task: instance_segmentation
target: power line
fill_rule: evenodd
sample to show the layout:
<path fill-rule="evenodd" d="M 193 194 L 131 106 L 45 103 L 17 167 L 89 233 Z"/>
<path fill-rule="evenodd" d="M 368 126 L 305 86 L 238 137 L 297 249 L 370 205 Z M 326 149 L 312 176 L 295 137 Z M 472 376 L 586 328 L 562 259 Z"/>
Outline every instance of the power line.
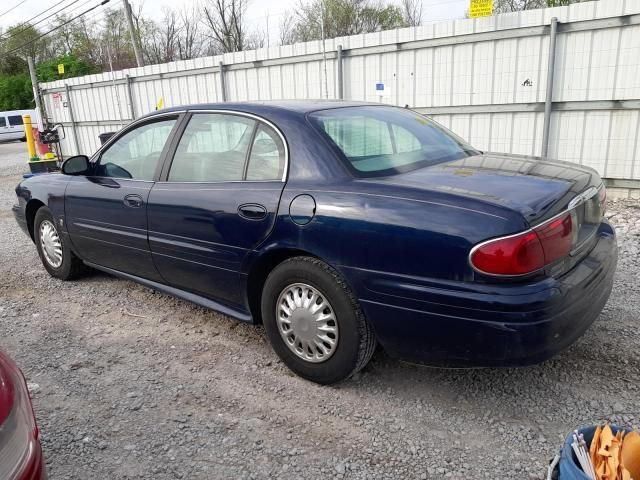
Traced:
<path fill-rule="evenodd" d="M 30 28 L 33 28 L 39 24 L 52 17 L 56 15 L 65 9 L 81 0 L 73 0 L 71 3 L 61 8 L 55 12 L 39 20 L 33 24 L 28 23 L 33 19 L 40 15 L 34 17 L 26 22 L 22 23 L 23 28 L 16 32 L 12 31 L 9 36 L 2 40 L 7 40 L 22 33 Z M 45 12 L 54 8 L 62 2 L 60 2 L 55 5 L 41 13 L 47 13 Z"/>
<path fill-rule="evenodd" d="M 102 9 L 104 10 L 97 10 L 92 14 L 85 17 L 76 17 L 76 19 L 71 21 L 71 24 L 75 23 L 79 20 L 84 20 L 85 22 L 89 22 L 102 13 L 106 11 L 108 12 L 110 10 L 106 9 Z M 98 21 L 98 22 L 104 20 L 104 18 L 99 20 Z"/>
<path fill-rule="evenodd" d="M 39 40 L 45 36 L 65 26 L 79 18 L 101 6 L 106 4 L 111 0 L 102 0 L 102 2 L 86 10 L 80 14 L 50 30 L 23 44 L 7 52 L 0 57 L 1 58 L 8 56 Z"/>
<path fill-rule="evenodd" d="M 42 11 L 36 15 L 32 17 L 28 20 L 21 23 L 28 23 L 30 22 L 41 15 L 54 8 L 60 4 L 68 0 L 62 0 L 60 1 L 51 7 L 48 8 Z"/>
<path fill-rule="evenodd" d="M 23 0 L 21 1 L 9 9 L 1 13 L 0 12 L 0 16 L 4 16 L 4 15 L 9 13 L 15 9 L 19 6 L 26 2 L 28 0 Z"/>

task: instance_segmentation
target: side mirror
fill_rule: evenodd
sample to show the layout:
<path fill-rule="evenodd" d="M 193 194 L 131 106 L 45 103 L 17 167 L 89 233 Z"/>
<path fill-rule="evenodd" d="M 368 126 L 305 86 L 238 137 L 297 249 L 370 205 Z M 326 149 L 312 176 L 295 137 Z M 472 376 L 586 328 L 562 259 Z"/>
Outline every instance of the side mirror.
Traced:
<path fill-rule="evenodd" d="M 67 158 L 63 163 L 61 167 L 62 173 L 66 175 L 80 175 L 87 174 L 90 169 L 90 165 L 89 158 L 85 155 L 77 155 Z"/>

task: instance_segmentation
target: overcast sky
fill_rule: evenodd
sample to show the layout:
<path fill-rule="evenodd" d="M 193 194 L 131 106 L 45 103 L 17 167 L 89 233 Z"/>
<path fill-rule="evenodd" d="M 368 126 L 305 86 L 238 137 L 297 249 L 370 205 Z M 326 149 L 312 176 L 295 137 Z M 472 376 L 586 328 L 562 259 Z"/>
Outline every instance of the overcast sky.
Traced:
<path fill-rule="evenodd" d="M 60 4 L 41 16 L 32 21 L 35 22 L 60 9 L 74 16 L 79 14 L 100 2 L 99 0 L 47 0 L 0 0 L 0 26 L 4 29 L 13 24 L 26 20 L 61 2 Z M 297 4 L 299 0 L 250 0 L 246 18 L 249 25 L 261 28 L 266 31 L 267 17 L 269 25 L 269 36 L 274 43 L 277 39 L 279 23 L 283 14 L 293 6 Z M 436 21 L 463 17 L 470 0 L 423 0 L 423 22 L 428 23 Z M 162 17 L 162 6 L 168 6 L 179 8 L 183 5 L 190 4 L 207 0 L 129 0 L 135 12 L 141 3 L 146 16 L 158 19 Z M 87 14 L 87 18 L 99 19 L 103 17 L 102 8 L 122 5 L 122 0 L 110 0 L 109 4 Z M 44 21 L 36 26 L 42 30 L 46 29 L 48 21 Z M 12 11 L 2 14 L 16 5 Z"/>

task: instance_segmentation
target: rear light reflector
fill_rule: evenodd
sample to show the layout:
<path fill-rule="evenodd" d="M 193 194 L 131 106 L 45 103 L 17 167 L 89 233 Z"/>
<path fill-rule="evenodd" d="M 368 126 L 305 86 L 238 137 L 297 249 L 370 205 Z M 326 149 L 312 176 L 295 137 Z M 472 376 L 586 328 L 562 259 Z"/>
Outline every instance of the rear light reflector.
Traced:
<path fill-rule="evenodd" d="M 537 271 L 569 254 L 577 238 L 577 229 L 574 224 L 575 220 L 573 212 L 569 211 L 523 233 L 495 239 L 481 243 L 472 249 L 470 256 L 470 262 L 474 269 L 484 274 L 511 276 L 528 274 Z"/>
<path fill-rule="evenodd" d="M 38 453 L 38 432 L 27 388 L 21 373 L 13 363 L 6 357 L 0 354 L 0 387 L 4 390 L 0 391 L 0 414 L 4 415 L 0 419 L 0 478 L 22 478 L 26 472 L 33 469 L 34 456 Z M 10 391 L 10 396 L 5 394 Z"/>

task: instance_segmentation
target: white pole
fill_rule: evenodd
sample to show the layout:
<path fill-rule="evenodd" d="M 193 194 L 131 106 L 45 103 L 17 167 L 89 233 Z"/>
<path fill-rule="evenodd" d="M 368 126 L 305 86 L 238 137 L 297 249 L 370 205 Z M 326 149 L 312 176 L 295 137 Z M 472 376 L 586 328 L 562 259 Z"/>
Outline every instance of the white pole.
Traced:
<path fill-rule="evenodd" d="M 323 1 L 322 5 L 321 24 L 322 47 L 323 53 L 324 80 L 325 92 L 325 98 L 328 99 L 328 90 L 327 69 L 326 47 L 325 45 L 325 32 L 324 28 L 325 16 L 325 5 Z"/>

